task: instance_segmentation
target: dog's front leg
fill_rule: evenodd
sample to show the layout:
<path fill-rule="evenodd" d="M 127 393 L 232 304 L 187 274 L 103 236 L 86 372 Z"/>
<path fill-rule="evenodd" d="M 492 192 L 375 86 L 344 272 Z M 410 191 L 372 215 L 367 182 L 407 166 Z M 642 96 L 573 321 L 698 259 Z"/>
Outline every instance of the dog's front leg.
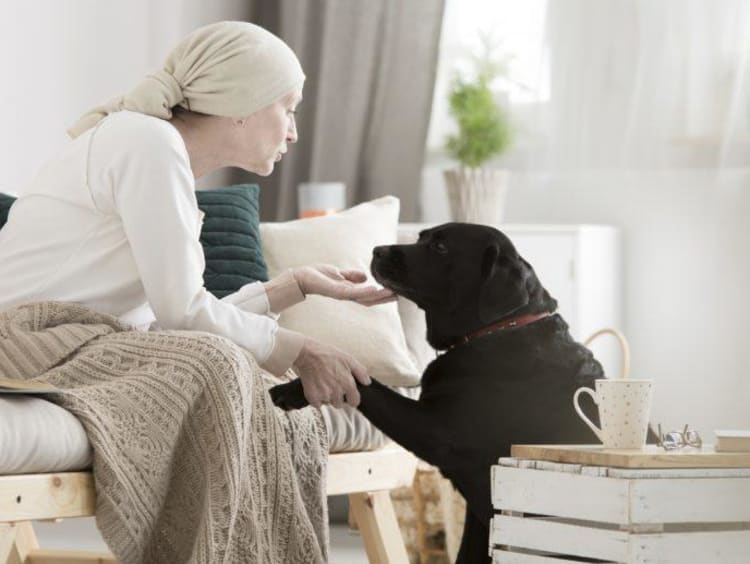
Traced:
<path fill-rule="evenodd" d="M 435 410 L 421 401 L 411 399 L 403 396 L 377 381 L 373 380 L 369 386 L 358 386 L 362 400 L 358 408 L 371 422 L 390 438 L 425 461 L 441 468 L 451 468 L 455 463 L 455 442 L 447 423 L 438 417 Z"/>
<path fill-rule="evenodd" d="M 434 410 L 422 402 L 407 398 L 373 379 L 369 386 L 357 385 L 362 399 L 358 408 L 371 422 L 390 438 L 428 463 L 444 468 L 452 467 L 451 461 L 455 461 L 455 448 L 457 444 L 453 438 L 447 423 L 437 416 Z M 286 383 L 272 387 L 269 391 L 275 404 L 284 409 L 297 409 L 308 405 L 304 395 L 301 381 L 297 379 Z"/>

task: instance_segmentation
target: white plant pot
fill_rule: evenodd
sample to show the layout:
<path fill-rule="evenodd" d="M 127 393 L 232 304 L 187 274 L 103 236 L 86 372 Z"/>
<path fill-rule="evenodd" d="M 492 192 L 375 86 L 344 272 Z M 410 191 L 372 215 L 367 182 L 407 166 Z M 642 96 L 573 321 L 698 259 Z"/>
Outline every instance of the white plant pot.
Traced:
<path fill-rule="evenodd" d="M 444 171 L 446 185 L 452 216 L 455 221 L 491 225 L 500 225 L 504 218 L 509 171 L 504 169 L 477 168 L 473 169 L 463 167 Z"/>

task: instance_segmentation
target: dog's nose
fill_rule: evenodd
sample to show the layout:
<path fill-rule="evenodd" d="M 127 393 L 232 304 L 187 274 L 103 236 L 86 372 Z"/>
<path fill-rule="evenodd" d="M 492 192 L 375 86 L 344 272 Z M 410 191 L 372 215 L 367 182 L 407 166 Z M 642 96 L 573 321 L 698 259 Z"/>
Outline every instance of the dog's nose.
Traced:
<path fill-rule="evenodd" d="M 381 258 L 385 257 L 388 253 L 388 247 L 386 246 L 378 246 L 373 249 L 373 256 L 376 258 Z"/>

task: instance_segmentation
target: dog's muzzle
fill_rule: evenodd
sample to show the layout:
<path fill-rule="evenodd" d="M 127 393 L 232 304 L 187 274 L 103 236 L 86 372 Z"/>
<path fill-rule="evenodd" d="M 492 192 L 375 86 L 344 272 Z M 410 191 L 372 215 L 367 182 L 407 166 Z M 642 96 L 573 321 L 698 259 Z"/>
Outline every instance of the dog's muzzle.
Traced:
<path fill-rule="evenodd" d="M 382 284 L 386 285 L 390 282 L 397 283 L 404 278 L 405 263 L 403 252 L 391 245 L 374 247 L 373 252 L 373 256 L 371 264 L 371 271 L 376 280 Z"/>

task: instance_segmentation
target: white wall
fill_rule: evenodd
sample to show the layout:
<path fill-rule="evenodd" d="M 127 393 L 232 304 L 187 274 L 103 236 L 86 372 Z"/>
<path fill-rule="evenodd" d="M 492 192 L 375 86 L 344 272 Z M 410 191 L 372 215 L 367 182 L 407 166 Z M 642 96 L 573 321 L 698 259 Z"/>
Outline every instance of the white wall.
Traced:
<path fill-rule="evenodd" d="M 674 429 L 687 422 L 704 433 L 704 440 L 713 441 L 713 431 L 722 428 L 750 428 L 750 207 L 750 170 L 732 170 L 721 172 L 696 170 L 677 172 L 637 172 L 599 171 L 583 173 L 516 174 L 511 181 L 506 214 L 506 223 L 599 223 L 620 226 L 623 237 L 624 302 L 625 332 L 631 344 L 633 378 L 655 378 L 654 420 Z M 422 203 L 425 221 L 447 222 L 449 214 L 439 165 L 425 170 Z"/>
<path fill-rule="evenodd" d="M 251 0 L 226 0 L 207 2 L 196 0 L 131 0 L 127 2 L 108 0 L 18 0 L 0 3 L 0 66 L 3 70 L 0 92 L 0 191 L 16 193 L 30 180 L 37 169 L 67 141 L 66 130 L 85 111 L 133 88 L 144 75 L 160 67 L 169 50 L 184 35 L 195 27 L 223 19 L 246 19 L 251 11 Z"/>

